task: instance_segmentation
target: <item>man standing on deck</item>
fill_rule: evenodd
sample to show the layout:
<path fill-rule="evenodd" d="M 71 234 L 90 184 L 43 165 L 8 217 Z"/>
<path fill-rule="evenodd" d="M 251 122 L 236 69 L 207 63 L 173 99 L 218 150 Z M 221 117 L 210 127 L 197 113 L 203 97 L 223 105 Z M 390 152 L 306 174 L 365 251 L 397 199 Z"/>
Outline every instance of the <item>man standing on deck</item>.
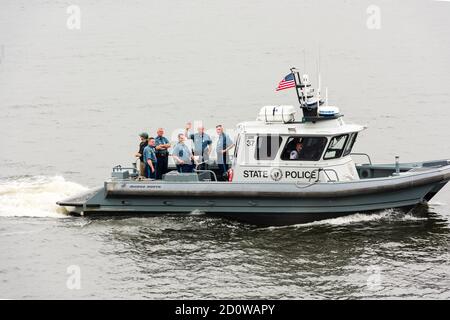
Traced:
<path fill-rule="evenodd" d="M 168 139 L 164 136 L 164 129 L 160 127 L 157 131 L 157 135 L 155 139 L 155 144 L 157 163 L 156 175 L 156 179 L 162 179 L 162 175 L 168 172 L 168 156 L 169 155 L 168 150 L 171 146 Z"/>
<path fill-rule="evenodd" d="M 194 134 L 190 134 L 189 131 L 192 127 L 192 125 L 189 121 L 186 126 L 185 135 L 189 139 L 193 140 L 194 144 L 194 156 L 198 156 L 198 161 L 200 164 L 198 169 L 203 170 L 207 170 L 208 168 L 207 161 L 208 163 L 210 152 L 211 154 L 211 149 L 212 141 L 209 135 L 205 133 L 205 129 L 202 125 L 198 126 L 197 130 L 198 132 Z"/>
<path fill-rule="evenodd" d="M 146 177 L 152 179 L 156 179 L 157 167 L 156 168 L 157 163 L 157 160 L 155 150 L 155 139 L 151 136 L 148 140 L 148 144 L 144 149 L 143 155 L 145 164 L 146 164 Z"/>
<path fill-rule="evenodd" d="M 225 133 L 222 125 L 216 125 L 216 132 L 218 135 L 218 139 L 216 148 L 217 156 L 217 162 L 219 169 L 219 178 L 225 178 L 225 174 L 227 173 L 230 161 L 228 151 L 235 146 L 229 135 Z"/>
<path fill-rule="evenodd" d="M 177 168 L 180 173 L 193 172 L 194 167 L 192 163 L 193 159 L 195 162 L 195 159 L 189 147 L 184 143 L 185 139 L 185 135 L 181 132 L 178 136 L 178 142 L 175 146 L 172 151 L 172 156 L 177 166 Z"/>
<path fill-rule="evenodd" d="M 141 141 L 139 146 L 139 150 L 135 155 L 135 157 L 139 158 L 140 162 L 139 163 L 140 167 L 139 168 L 139 173 L 141 177 L 145 177 L 146 176 L 145 167 L 146 167 L 143 156 L 144 150 L 144 149 L 148 144 L 148 134 L 144 132 L 142 132 L 139 136 Z"/>

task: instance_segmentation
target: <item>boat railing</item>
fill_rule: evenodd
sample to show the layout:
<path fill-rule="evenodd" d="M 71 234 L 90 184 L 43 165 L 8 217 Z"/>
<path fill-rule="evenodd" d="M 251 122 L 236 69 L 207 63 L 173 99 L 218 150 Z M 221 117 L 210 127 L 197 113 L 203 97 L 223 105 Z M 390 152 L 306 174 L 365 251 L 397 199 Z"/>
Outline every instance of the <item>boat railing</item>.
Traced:
<path fill-rule="evenodd" d="M 208 162 L 205 161 L 204 162 L 198 163 L 195 168 L 194 171 L 194 172 L 198 173 L 202 173 L 202 172 L 206 173 L 210 173 L 212 177 L 213 176 L 214 177 L 214 181 L 217 182 L 218 180 L 217 181 L 217 176 L 215 172 L 211 170 L 203 169 L 198 169 L 199 166 Z"/>
<path fill-rule="evenodd" d="M 356 155 L 357 156 L 363 156 L 367 157 L 368 160 L 370 165 L 372 165 L 372 163 L 371 159 L 369 155 L 365 153 L 350 153 L 350 156 Z"/>
<path fill-rule="evenodd" d="M 198 169 L 194 169 L 194 172 L 198 173 L 202 173 L 202 172 L 206 173 L 210 173 L 214 178 L 214 181 L 217 182 L 217 180 L 218 182 L 217 177 L 214 171 L 210 170 L 204 170 Z"/>
<path fill-rule="evenodd" d="M 312 186 L 317 183 L 320 182 L 320 172 L 324 173 L 328 180 L 327 182 L 339 182 L 339 177 L 336 170 L 328 168 L 318 168 L 311 171 L 313 172 L 317 171 L 317 178 L 316 180 L 311 182 L 313 174 L 310 178 L 308 184 L 298 181 L 295 184 L 296 187 L 302 189 L 308 188 L 308 187 Z M 336 180 L 331 179 L 329 175 L 328 176 L 328 172 L 332 172 L 336 175 Z"/>
<path fill-rule="evenodd" d="M 112 176 L 115 178 L 123 179 L 127 179 L 128 177 L 137 178 L 139 175 L 139 173 L 136 166 L 136 163 L 132 163 L 133 167 L 122 167 L 121 165 L 117 165 L 112 168 Z"/>
<path fill-rule="evenodd" d="M 138 173 L 138 171 L 136 167 L 137 166 L 129 167 L 122 167 L 121 165 L 117 165 L 112 168 L 112 172 L 117 172 L 130 171 L 131 169 L 132 173 Z"/>
<path fill-rule="evenodd" d="M 339 182 L 339 177 L 336 171 L 337 170 L 331 169 L 322 169 L 321 171 L 325 174 L 328 180 L 328 182 Z M 336 180 L 331 179 L 329 175 L 328 176 L 328 172 L 333 172 L 335 174 L 336 178 Z M 319 172 L 320 174 L 320 171 Z"/>
<path fill-rule="evenodd" d="M 316 183 L 320 181 L 320 172 L 323 172 L 328 180 L 326 181 L 329 182 L 339 182 L 339 176 L 336 170 L 335 169 L 327 168 L 318 168 L 313 170 L 314 171 L 312 172 L 317 171 L 317 178 L 315 182 L 313 183 Z M 336 177 L 336 179 L 331 179 L 329 175 L 328 176 L 328 172 L 333 172 Z M 310 179 L 309 177 L 309 181 L 310 183 L 313 176 L 314 175 L 311 175 Z"/>

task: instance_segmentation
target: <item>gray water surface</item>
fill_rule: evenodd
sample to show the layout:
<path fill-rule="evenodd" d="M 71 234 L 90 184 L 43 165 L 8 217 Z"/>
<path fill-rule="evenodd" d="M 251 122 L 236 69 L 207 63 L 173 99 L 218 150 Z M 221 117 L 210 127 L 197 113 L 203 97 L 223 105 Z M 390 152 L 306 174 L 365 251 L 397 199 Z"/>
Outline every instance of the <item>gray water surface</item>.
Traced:
<path fill-rule="evenodd" d="M 361 214 L 301 226 L 260 228 L 200 215 L 155 217 L 97 218 L 68 217 L 55 203 L 59 199 L 101 184 L 115 164 L 129 164 L 137 147 L 137 134 L 163 125 L 172 137 L 189 121 L 202 121 L 209 129 L 220 123 L 231 129 L 242 120 L 253 120 L 262 105 L 297 103 L 291 90 L 275 93 L 275 86 L 293 65 L 307 71 L 315 83 L 319 59 L 323 87 L 328 87 L 330 103 L 338 105 L 348 121 L 369 126 L 359 137 L 354 151 L 370 153 L 374 162 L 392 162 L 396 154 L 405 162 L 450 158 L 449 128 L 450 110 L 450 3 L 445 1 L 330 1 L 265 1 L 77 1 L 81 14 L 81 30 L 67 29 L 68 8 L 72 1 L 0 1 L 0 298 L 297 298 L 425 298 L 450 299 L 450 187 L 444 187 L 424 214 L 405 214 L 391 209 L 369 216 Z M 380 29 L 369 29 L 370 5 L 380 8 Z M 71 269 L 80 271 L 80 287 L 73 288 Z"/>

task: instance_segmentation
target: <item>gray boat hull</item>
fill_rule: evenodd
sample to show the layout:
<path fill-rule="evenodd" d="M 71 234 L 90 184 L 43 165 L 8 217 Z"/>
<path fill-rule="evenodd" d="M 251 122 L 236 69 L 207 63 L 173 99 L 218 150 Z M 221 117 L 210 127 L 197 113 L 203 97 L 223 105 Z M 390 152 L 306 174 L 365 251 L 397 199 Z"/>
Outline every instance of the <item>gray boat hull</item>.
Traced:
<path fill-rule="evenodd" d="M 285 183 L 244 183 L 210 182 L 172 183 L 161 181 L 112 180 L 105 182 L 104 186 L 77 197 L 58 202 L 59 205 L 64 206 L 71 212 L 77 214 L 109 214 L 113 215 L 132 214 L 147 214 L 151 215 L 203 213 L 213 216 L 225 217 L 260 225 L 283 225 L 303 223 L 343 216 L 355 213 L 371 212 L 392 208 L 410 209 L 431 199 L 450 179 L 450 164 L 437 166 L 411 170 L 398 176 L 383 177 L 347 182 L 289 184 Z"/>

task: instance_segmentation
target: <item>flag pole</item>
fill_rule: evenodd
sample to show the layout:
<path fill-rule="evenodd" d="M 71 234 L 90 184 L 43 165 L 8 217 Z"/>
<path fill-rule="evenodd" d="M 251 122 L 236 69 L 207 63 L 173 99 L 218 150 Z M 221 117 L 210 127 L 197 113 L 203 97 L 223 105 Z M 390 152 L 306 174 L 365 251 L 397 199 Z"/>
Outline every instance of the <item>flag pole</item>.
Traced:
<path fill-rule="evenodd" d="M 295 67 L 293 67 L 290 69 L 292 74 L 293 75 L 296 89 L 296 91 L 299 103 L 300 103 L 300 107 L 303 107 L 303 94 L 300 94 L 299 89 L 300 87 L 300 90 L 303 86 L 303 85 L 300 78 L 299 73 Z"/>

